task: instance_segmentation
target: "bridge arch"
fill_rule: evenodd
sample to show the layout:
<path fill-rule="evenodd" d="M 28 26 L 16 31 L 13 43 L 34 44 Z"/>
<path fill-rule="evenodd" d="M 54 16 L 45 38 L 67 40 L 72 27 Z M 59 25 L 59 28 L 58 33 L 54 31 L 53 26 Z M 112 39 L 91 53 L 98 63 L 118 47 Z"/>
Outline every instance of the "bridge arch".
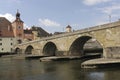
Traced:
<path fill-rule="evenodd" d="M 79 37 L 73 41 L 69 49 L 69 55 L 74 56 L 84 56 L 85 54 L 84 47 L 86 43 L 90 40 L 94 39 L 97 43 L 102 49 L 102 53 L 103 53 L 103 48 L 100 42 L 94 38 L 90 36 L 83 36 Z M 103 55 L 104 54 L 102 54 L 102 55 Z"/>
<path fill-rule="evenodd" d="M 57 48 L 55 43 L 51 42 L 47 42 L 44 47 L 43 50 L 43 54 L 46 56 L 55 56 L 56 54 Z"/>
<path fill-rule="evenodd" d="M 28 48 L 25 49 L 25 54 L 32 54 L 32 50 L 34 49 L 33 46 L 30 45 L 26 47 Z"/>
<path fill-rule="evenodd" d="M 20 54 L 20 50 L 21 51 L 19 47 L 18 47 L 16 48 L 15 49 L 15 54 Z"/>

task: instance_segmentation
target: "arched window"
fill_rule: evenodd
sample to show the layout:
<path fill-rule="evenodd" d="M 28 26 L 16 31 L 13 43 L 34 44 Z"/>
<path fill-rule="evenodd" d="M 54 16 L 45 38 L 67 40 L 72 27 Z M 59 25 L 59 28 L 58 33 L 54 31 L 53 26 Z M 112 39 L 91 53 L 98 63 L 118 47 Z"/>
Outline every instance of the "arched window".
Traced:
<path fill-rule="evenodd" d="M 19 39 L 18 42 L 18 44 L 21 44 L 22 42 L 23 41 Z"/>

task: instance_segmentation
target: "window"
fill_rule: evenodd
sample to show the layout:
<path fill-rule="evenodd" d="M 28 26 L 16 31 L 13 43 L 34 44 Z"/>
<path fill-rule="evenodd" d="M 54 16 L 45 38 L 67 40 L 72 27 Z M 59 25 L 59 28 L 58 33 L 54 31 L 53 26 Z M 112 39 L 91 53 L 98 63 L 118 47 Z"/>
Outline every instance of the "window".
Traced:
<path fill-rule="evenodd" d="M 2 52 L 4 49 L 5 48 L 2 48 Z"/>
<path fill-rule="evenodd" d="M 13 51 L 12 47 L 11 49 L 11 53 Z"/>
<path fill-rule="evenodd" d="M 2 41 L 1 37 L 0 40 L 1 41 Z"/>
<path fill-rule="evenodd" d="M 8 31 L 10 31 L 10 26 L 8 24 Z"/>
<path fill-rule="evenodd" d="M 13 45 L 13 43 L 10 44 Z"/>
<path fill-rule="evenodd" d="M 18 42 L 18 44 L 21 44 L 22 42 L 23 41 L 19 39 Z"/>
<path fill-rule="evenodd" d="M 20 25 L 19 27 L 18 25 L 18 29 L 21 29 Z"/>
<path fill-rule="evenodd" d="M 1 43 L 0 43 L 1 46 L 3 44 Z"/>

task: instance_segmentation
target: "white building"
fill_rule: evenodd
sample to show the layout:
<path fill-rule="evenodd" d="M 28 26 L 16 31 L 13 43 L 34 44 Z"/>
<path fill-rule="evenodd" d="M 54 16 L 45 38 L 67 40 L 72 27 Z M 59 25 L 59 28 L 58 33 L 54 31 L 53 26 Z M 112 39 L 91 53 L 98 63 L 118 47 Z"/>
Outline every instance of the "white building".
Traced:
<path fill-rule="evenodd" d="M 0 53 L 13 53 L 13 48 L 15 44 L 16 41 L 14 37 L 0 37 Z"/>

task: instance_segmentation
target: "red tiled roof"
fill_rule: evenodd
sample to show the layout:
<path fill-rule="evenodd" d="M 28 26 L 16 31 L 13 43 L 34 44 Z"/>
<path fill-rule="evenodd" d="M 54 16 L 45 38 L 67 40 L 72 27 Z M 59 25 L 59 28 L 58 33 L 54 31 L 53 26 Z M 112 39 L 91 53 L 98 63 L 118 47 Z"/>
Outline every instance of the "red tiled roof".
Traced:
<path fill-rule="evenodd" d="M 51 35 L 46 31 L 40 27 L 34 26 L 32 26 L 31 30 L 33 31 L 37 31 L 38 33 L 38 37 L 46 37 Z"/>

